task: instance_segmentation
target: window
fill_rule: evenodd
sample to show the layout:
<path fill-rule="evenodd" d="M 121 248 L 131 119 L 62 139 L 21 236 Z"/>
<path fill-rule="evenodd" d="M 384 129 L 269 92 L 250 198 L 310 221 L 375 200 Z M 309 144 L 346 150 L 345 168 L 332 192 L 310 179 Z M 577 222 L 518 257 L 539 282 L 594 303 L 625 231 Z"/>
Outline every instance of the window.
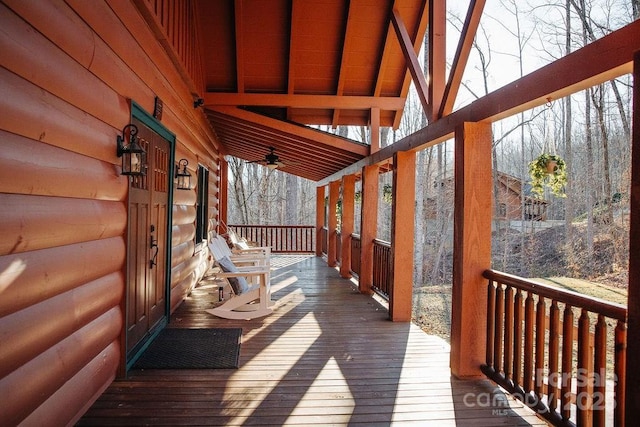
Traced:
<path fill-rule="evenodd" d="M 209 201 L 208 195 L 209 173 L 208 169 L 201 165 L 198 166 L 197 177 L 198 181 L 197 186 L 196 217 L 196 230 L 195 243 L 197 244 L 208 238 L 208 209 Z"/>
<path fill-rule="evenodd" d="M 499 206 L 499 214 L 500 218 L 506 218 L 507 216 L 507 205 L 504 203 L 500 203 Z"/>

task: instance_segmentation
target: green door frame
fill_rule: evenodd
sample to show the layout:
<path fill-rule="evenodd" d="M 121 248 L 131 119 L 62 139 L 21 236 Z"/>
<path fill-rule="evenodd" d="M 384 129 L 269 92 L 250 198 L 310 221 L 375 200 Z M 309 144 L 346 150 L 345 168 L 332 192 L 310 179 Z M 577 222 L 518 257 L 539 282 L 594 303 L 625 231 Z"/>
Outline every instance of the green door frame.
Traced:
<path fill-rule="evenodd" d="M 144 351 L 166 325 L 170 316 L 171 276 L 172 229 L 173 199 L 174 185 L 173 187 L 175 169 L 173 166 L 175 163 L 175 152 L 176 138 L 175 134 L 170 131 L 154 117 L 146 111 L 138 104 L 131 99 L 131 119 L 135 118 L 147 126 L 163 138 L 167 140 L 170 144 L 168 200 L 168 204 L 166 238 L 167 245 L 166 250 L 165 268 L 167 273 L 165 276 L 165 314 L 164 318 L 156 329 L 153 335 L 149 337 L 144 345 L 128 360 L 126 360 L 126 372 L 130 369 Z M 124 348 L 125 359 L 129 349 Z M 124 324 L 126 329 L 127 322 L 126 318 Z M 128 310 L 125 310 L 126 317 Z M 124 341 L 126 346 L 126 338 Z"/>

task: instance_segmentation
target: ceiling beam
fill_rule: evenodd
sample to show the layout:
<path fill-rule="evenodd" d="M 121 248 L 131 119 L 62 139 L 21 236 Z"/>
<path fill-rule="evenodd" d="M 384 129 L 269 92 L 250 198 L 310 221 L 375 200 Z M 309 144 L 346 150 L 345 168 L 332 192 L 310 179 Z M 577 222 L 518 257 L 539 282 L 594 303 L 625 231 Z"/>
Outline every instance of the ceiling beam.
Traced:
<path fill-rule="evenodd" d="M 427 83 L 423 72 L 414 49 L 413 44 L 403 21 L 398 10 L 394 8 L 392 12 L 392 23 L 394 28 L 409 70 L 411 74 L 419 99 L 425 112 L 429 109 L 429 93 Z"/>
<path fill-rule="evenodd" d="M 467 64 L 470 53 L 486 1 L 487 0 L 471 0 L 455 55 L 447 84 L 444 92 L 443 99 L 438 116 L 440 118 L 445 116 L 451 113 L 461 84 L 463 74 Z"/>
<path fill-rule="evenodd" d="M 420 150 L 452 138 L 456 127 L 466 122 L 493 122 L 545 104 L 551 100 L 559 99 L 583 90 L 603 83 L 632 72 L 634 53 L 640 49 L 640 20 L 636 20 L 624 27 L 611 33 L 568 55 L 557 60 L 481 98 L 443 118 L 346 168 L 318 182 L 318 185 L 326 185 L 329 181 L 339 180 L 343 175 L 357 173 L 365 166 L 387 162 L 397 151 Z"/>
<path fill-rule="evenodd" d="M 368 110 L 373 107 L 393 111 L 403 109 L 406 101 L 405 97 L 383 97 L 361 96 L 315 95 L 238 93 L 215 93 L 209 92 L 204 95 L 204 106 L 209 109 L 218 106 L 259 106 L 305 108 L 336 109 L 357 109 Z"/>

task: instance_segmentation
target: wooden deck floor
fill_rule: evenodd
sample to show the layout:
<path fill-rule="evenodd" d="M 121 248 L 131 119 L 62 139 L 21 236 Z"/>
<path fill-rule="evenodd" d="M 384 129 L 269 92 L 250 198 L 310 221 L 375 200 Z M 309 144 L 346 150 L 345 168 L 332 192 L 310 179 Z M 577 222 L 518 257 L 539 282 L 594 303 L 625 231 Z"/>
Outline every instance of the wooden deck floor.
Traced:
<path fill-rule="evenodd" d="M 250 321 L 222 320 L 203 311 L 217 302 L 217 290 L 204 285 L 196 289 L 188 300 L 172 315 L 169 327 L 243 327 L 243 333 L 239 369 L 202 370 L 162 370 L 130 371 L 128 378 L 115 381 L 79 422 L 78 426 L 99 425 L 300 425 L 396 425 L 443 426 L 546 425 L 545 421 L 515 400 L 505 395 L 489 381 L 461 381 L 450 377 L 448 344 L 440 338 L 426 334 L 415 325 L 390 322 L 385 308 L 374 299 L 358 293 L 355 286 L 317 257 L 279 256 L 272 261 L 277 268 L 271 280 L 279 304 L 275 313 L 266 318 Z"/>

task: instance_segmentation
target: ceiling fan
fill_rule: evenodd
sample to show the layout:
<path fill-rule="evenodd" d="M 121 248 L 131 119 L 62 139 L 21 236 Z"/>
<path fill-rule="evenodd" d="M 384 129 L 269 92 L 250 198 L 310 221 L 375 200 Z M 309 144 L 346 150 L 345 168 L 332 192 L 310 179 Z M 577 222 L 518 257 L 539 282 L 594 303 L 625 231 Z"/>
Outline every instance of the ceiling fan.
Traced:
<path fill-rule="evenodd" d="M 268 147 L 269 153 L 265 155 L 264 159 L 252 161 L 248 163 L 257 163 L 264 164 L 268 168 L 272 170 L 276 169 L 279 167 L 283 167 L 286 165 L 280 161 L 279 156 L 275 152 L 275 147 Z"/>

